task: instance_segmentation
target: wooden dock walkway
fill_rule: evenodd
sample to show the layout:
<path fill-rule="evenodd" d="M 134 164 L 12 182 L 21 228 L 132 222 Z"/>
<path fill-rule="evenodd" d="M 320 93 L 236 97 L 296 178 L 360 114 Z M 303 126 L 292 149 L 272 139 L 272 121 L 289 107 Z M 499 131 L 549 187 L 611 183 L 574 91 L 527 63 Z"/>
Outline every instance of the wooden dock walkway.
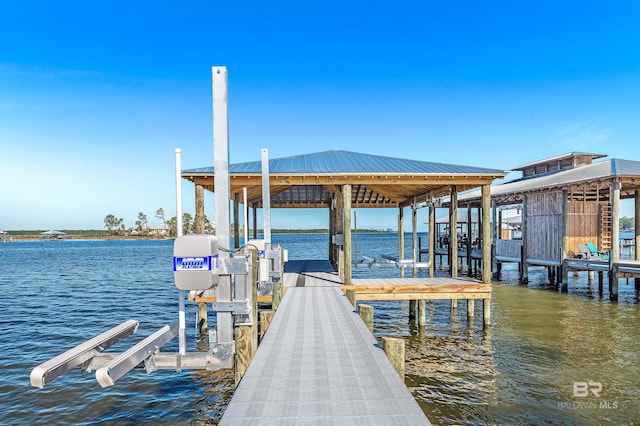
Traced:
<path fill-rule="evenodd" d="M 430 425 L 429 421 L 373 336 L 340 289 L 340 280 L 329 263 L 329 261 L 289 261 L 285 273 L 284 285 L 289 287 L 255 355 L 225 412 L 219 425 Z"/>

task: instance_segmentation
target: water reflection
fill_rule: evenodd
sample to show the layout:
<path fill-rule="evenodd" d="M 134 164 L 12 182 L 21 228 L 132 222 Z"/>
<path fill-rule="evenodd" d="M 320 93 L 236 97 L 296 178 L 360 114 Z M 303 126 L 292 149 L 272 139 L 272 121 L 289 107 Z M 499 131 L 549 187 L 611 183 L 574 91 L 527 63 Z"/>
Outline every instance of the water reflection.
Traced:
<path fill-rule="evenodd" d="M 635 424 L 640 403 L 640 367 L 636 359 L 640 353 L 640 330 L 637 326 L 640 317 L 637 305 L 628 303 L 611 303 L 607 300 L 583 297 L 584 289 L 589 287 L 586 281 L 577 283 L 576 290 L 568 294 L 535 282 L 530 287 L 495 282 L 492 303 L 493 325 L 485 330 L 482 326 L 481 304 L 476 302 L 476 317 L 470 326 L 467 321 L 465 304 L 461 303 L 456 315 L 452 316 L 449 301 L 431 301 L 426 303 L 427 324 L 422 328 L 408 318 L 409 302 L 366 302 L 376 309 L 374 334 L 378 337 L 385 336 L 403 337 L 406 342 L 406 383 L 428 417 L 436 424 Z M 584 384 L 603 391 L 597 396 L 590 392 L 586 397 L 574 390 Z"/>
<path fill-rule="evenodd" d="M 491 328 L 482 329 L 481 303 L 476 302 L 476 318 L 469 328 L 464 302 L 453 318 L 448 301 L 426 302 L 427 325 L 422 328 L 408 318 L 408 301 L 369 302 L 375 307 L 375 336 L 405 337 L 407 348 L 406 383 L 433 424 L 628 424 L 638 424 L 640 393 L 640 306 L 633 282 L 620 281 L 619 302 L 609 302 L 607 285 L 600 296 L 596 279 L 590 286 L 587 274 L 571 275 L 567 294 L 547 284 L 546 270 L 531 267 L 528 287 L 518 284 L 517 268 L 504 267 L 502 281 L 494 284 Z M 33 366 L 129 318 L 141 319 L 140 329 L 127 343 L 112 349 L 120 352 L 162 326 L 175 321 L 177 314 L 176 294 L 170 271 L 171 242 L 76 242 L 68 241 L 59 243 L 16 243 L 5 245 L 0 251 L 3 267 L 0 282 L 5 297 L 0 299 L 3 367 L 0 377 L 0 406 L 3 424 L 217 424 L 233 392 L 232 372 L 159 372 L 148 375 L 141 371 L 128 374 L 111 389 L 101 389 L 91 374 L 69 373 L 41 391 L 29 387 L 28 373 Z M 326 235 L 302 235 L 277 236 L 296 258 L 326 258 Z M 359 237 L 359 249 L 374 257 L 387 252 L 398 243 L 396 234 Z M 574 396 L 574 383 L 601 383 L 601 396 Z M 397 268 L 379 267 L 362 271 L 375 276 L 398 273 Z M 195 318 L 196 306 L 187 304 L 187 319 Z M 195 343 L 194 328 L 188 327 L 190 345 Z M 177 351 L 175 342 L 162 350 Z M 39 259 L 25 265 L 25 259 Z"/>

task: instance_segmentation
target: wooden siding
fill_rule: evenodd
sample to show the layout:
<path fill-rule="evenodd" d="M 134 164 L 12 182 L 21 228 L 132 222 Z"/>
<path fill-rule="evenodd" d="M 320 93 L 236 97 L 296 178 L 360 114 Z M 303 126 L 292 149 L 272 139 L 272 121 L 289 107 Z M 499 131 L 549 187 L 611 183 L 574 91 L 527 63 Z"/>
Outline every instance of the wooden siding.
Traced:
<path fill-rule="evenodd" d="M 515 258 L 520 258 L 521 254 L 522 240 L 504 240 L 500 239 L 496 241 L 496 256 Z"/>
<path fill-rule="evenodd" d="M 561 260 L 562 222 L 562 191 L 555 191 L 553 192 L 544 192 L 531 194 L 527 194 L 527 209 L 526 213 L 527 227 L 527 257 L 536 259 Z"/>
<path fill-rule="evenodd" d="M 609 199 L 610 192 L 608 186 L 596 186 L 592 187 L 586 187 L 572 190 L 569 196 L 569 228 L 568 232 L 569 240 L 569 252 L 566 257 L 573 257 L 580 252 L 578 245 L 588 243 L 592 243 L 596 245 L 599 250 L 608 251 L 611 247 L 611 205 Z"/>
<path fill-rule="evenodd" d="M 599 230 L 600 226 L 599 213 L 599 203 L 592 201 L 579 201 L 571 200 L 569 203 L 569 248 L 569 252 L 566 257 L 574 257 L 581 252 L 578 247 L 581 244 L 591 243 L 599 245 Z"/>

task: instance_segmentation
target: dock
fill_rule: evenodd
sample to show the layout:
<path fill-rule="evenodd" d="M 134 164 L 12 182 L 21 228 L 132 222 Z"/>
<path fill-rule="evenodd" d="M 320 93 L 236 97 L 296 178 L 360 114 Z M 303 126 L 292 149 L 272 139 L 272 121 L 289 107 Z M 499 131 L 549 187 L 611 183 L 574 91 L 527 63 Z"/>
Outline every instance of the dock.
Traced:
<path fill-rule="evenodd" d="M 375 338 L 341 291 L 341 281 L 328 261 L 290 261 L 285 272 L 284 283 L 288 288 L 258 349 L 224 414 L 219 425 L 311 425 L 359 425 L 364 424 L 387 425 L 430 425 L 429 421 L 392 365 Z"/>

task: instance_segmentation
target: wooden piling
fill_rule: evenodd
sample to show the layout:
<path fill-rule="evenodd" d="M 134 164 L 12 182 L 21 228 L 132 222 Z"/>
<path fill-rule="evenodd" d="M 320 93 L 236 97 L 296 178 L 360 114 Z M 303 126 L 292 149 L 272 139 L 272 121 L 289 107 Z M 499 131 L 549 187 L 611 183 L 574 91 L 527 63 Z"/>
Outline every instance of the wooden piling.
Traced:
<path fill-rule="evenodd" d="M 405 252 L 404 247 L 404 208 L 401 206 L 399 206 L 398 217 L 398 251 L 400 260 L 404 259 Z M 404 279 L 405 273 L 404 268 L 400 268 L 400 277 Z"/>
<path fill-rule="evenodd" d="M 485 327 L 490 325 L 491 323 L 491 309 L 490 304 L 491 300 L 489 299 L 483 299 L 483 323 Z"/>
<path fill-rule="evenodd" d="M 207 304 L 203 302 L 198 302 L 198 332 L 200 336 L 207 335 L 208 329 L 208 317 Z"/>
<path fill-rule="evenodd" d="M 251 285 L 251 311 L 253 312 L 251 325 L 243 325 L 234 327 L 235 353 L 234 357 L 235 363 L 235 385 L 237 386 L 253 358 L 258 345 L 258 314 L 257 295 L 258 273 L 258 263 L 257 250 L 253 248 L 249 250 L 251 268 L 247 277 Z"/>
<path fill-rule="evenodd" d="M 272 299 L 272 309 L 275 311 L 278 307 L 282 299 L 283 295 L 283 289 L 282 284 L 274 284 L 273 288 Z"/>
<path fill-rule="evenodd" d="M 475 314 L 474 310 L 475 308 L 474 299 L 467 299 L 467 317 L 469 325 L 472 325 Z"/>
<path fill-rule="evenodd" d="M 204 219 L 205 219 L 204 196 L 204 187 L 201 185 L 195 185 L 195 222 L 194 220 L 195 227 L 195 233 L 200 234 L 204 234 L 205 228 L 205 224 Z"/>
<path fill-rule="evenodd" d="M 451 299 L 451 316 L 453 317 L 457 315 L 458 301 L 458 299 Z"/>
<path fill-rule="evenodd" d="M 426 324 L 426 317 L 425 300 L 419 300 L 418 303 L 418 322 L 420 327 L 424 327 Z"/>
<path fill-rule="evenodd" d="M 195 233 L 200 234 L 204 234 L 205 230 L 205 225 L 204 218 L 205 220 L 204 197 L 204 187 L 201 185 L 196 185 L 195 188 Z M 207 304 L 202 302 L 198 303 L 198 320 L 197 329 L 200 336 L 206 335 L 208 331 L 208 317 Z"/>
<path fill-rule="evenodd" d="M 429 277 L 433 278 L 435 274 L 435 237 L 436 230 L 435 223 L 436 219 L 435 214 L 435 209 L 434 205 L 429 207 L 428 242 L 428 248 L 429 270 Z"/>
<path fill-rule="evenodd" d="M 371 333 L 373 333 L 374 317 L 374 307 L 370 305 L 360 303 L 358 306 L 358 314 L 362 319 L 369 329 Z"/>
<path fill-rule="evenodd" d="M 347 290 L 346 293 L 346 295 L 348 299 L 355 308 L 356 305 L 356 294 L 355 290 Z"/>
<path fill-rule="evenodd" d="M 351 285 L 352 275 L 352 255 L 351 232 L 352 192 L 352 186 L 346 183 L 343 187 L 343 196 L 344 200 L 343 204 L 344 214 L 343 224 L 344 228 L 344 273 L 343 280 L 345 285 Z"/>
<path fill-rule="evenodd" d="M 261 341 L 269 326 L 272 320 L 275 313 L 275 311 L 273 310 L 262 310 L 264 311 L 260 311 L 259 316 L 260 320 L 259 329 L 260 327 L 259 333 L 260 341 Z"/>
<path fill-rule="evenodd" d="M 458 264 L 459 260 L 458 255 L 458 243 L 457 220 L 458 204 L 457 197 L 457 185 L 452 185 L 451 187 L 449 211 L 449 269 L 451 277 L 458 277 Z"/>
<path fill-rule="evenodd" d="M 247 369 L 255 351 L 251 342 L 252 326 L 238 326 L 234 328 L 235 350 L 236 348 L 235 357 L 235 385 L 238 385 L 246 370 Z"/>
<path fill-rule="evenodd" d="M 416 310 L 417 312 L 416 303 L 418 301 L 414 300 L 410 300 L 409 303 L 409 320 L 414 320 L 416 317 Z"/>
<path fill-rule="evenodd" d="M 234 221 L 233 226 L 233 230 L 234 248 L 239 250 L 240 244 L 240 233 L 239 214 L 240 194 L 236 192 L 233 199 L 233 219 Z"/>
<path fill-rule="evenodd" d="M 396 370 L 403 381 L 405 376 L 405 343 L 403 339 L 398 338 L 386 337 L 382 337 L 382 343 L 383 349 L 385 352 L 391 363 Z"/>
<path fill-rule="evenodd" d="M 481 189 L 482 199 L 482 282 L 485 284 L 490 284 L 491 282 L 492 265 L 491 246 L 491 232 L 490 209 L 491 202 L 490 191 L 490 185 L 483 185 Z"/>

